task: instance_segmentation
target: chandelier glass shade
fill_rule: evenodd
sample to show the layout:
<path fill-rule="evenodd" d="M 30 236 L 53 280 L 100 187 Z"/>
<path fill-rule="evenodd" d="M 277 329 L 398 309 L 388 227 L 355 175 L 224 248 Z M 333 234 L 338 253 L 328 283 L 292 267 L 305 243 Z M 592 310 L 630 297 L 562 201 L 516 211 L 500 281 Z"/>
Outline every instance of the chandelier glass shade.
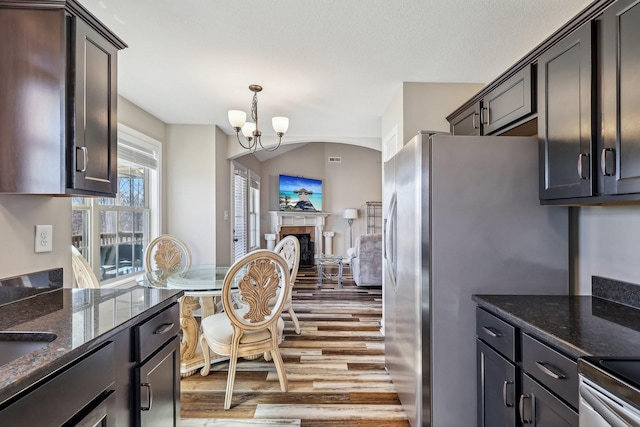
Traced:
<path fill-rule="evenodd" d="M 282 138 L 288 129 L 289 123 L 289 119 L 285 117 L 272 117 L 272 125 L 279 139 L 277 145 L 273 148 L 268 149 L 263 145 L 258 124 L 257 93 L 263 90 L 260 85 L 250 85 L 249 89 L 254 93 L 252 101 L 251 112 L 251 121 L 247 121 L 247 115 L 244 111 L 236 110 L 228 110 L 228 116 L 229 122 L 235 131 L 239 144 L 244 148 L 253 152 L 257 151 L 258 145 L 264 150 L 269 151 L 274 151 L 280 146 Z M 243 139 L 239 137 L 241 131 L 243 135 Z"/>

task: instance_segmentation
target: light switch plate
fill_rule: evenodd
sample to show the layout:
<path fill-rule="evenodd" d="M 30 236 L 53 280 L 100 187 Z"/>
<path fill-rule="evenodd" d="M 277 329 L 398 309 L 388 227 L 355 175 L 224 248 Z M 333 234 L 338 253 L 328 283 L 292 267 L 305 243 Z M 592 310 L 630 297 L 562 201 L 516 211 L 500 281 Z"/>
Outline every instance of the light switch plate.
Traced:
<path fill-rule="evenodd" d="M 35 225 L 35 253 L 52 252 L 52 225 Z"/>

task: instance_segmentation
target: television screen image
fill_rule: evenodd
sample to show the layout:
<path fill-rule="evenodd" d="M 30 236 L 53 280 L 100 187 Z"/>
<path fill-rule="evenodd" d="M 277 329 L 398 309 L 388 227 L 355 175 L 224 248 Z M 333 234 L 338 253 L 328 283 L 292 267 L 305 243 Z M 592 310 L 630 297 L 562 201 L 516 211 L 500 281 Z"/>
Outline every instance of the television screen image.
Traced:
<path fill-rule="evenodd" d="M 285 175 L 279 175 L 279 205 L 281 211 L 313 211 L 322 212 L 322 180 Z"/>

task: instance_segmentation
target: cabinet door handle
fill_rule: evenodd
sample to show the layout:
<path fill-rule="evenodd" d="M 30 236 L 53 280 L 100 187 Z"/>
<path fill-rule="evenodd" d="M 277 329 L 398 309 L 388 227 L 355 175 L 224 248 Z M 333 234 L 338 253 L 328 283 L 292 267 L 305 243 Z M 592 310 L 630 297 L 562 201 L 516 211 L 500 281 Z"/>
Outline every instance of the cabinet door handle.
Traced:
<path fill-rule="evenodd" d="M 151 409 L 153 401 L 153 397 L 152 388 L 150 383 L 142 383 L 141 386 L 147 389 L 147 398 L 148 406 L 146 407 L 141 406 L 141 410 L 143 411 L 147 411 Z"/>
<path fill-rule="evenodd" d="M 519 407 L 520 419 L 522 424 L 532 424 L 532 419 L 525 419 L 524 414 L 524 403 L 525 399 L 531 399 L 531 396 L 527 394 L 522 394 L 520 397 L 519 403 Z M 531 412 L 533 413 L 533 409 Z"/>
<path fill-rule="evenodd" d="M 76 171 L 79 172 L 85 172 L 87 167 L 88 161 L 88 154 L 87 147 L 76 147 Z M 78 154 L 78 150 L 80 150 L 82 155 L 80 157 Z M 79 164 L 80 159 L 82 159 L 82 165 Z"/>
<path fill-rule="evenodd" d="M 165 323 L 159 326 L 159 327 L 152 333 L 161 335 L 170 331 L 174 327 L 174 323 L 172 322 L 170 323 Z"/>
<path fill-rule="evenodd" d="M 607 167 L 607 159 L 610 157 L 608 153 L 611 153 L 611 155 L 615 155 L 615 149 L 611 148 L 604 148 L 601 152 L 600 166 L 603 176 L 613 176 L 615 173 L 615 156 L 612 165 L 612 171 L 609 171 Z"/>
<path fill-rule="evenodd" d="M 494 338 L 496 338 L 502 336 L 502 334 L 494 329 L 488 326 L 483 326 L 482 329 L 490 336 Z"/>
<path fill-rule="evenodd" d="M 538 368 L 545 374 L 555 379 L 565 379 L 566 375 L 556 369 L 553 369 L 550 365 L 540 361 L 536 361 L 535 363 Z"/>
<path fill-rule="evenodd" d="M 489 108 L 487 107 L 482 107 L 480 111 L 480 119 L 482 124 L 488 125 L 489 123 Z"/>
<path fill-rule="evenodd" d="M 512 403 L 508 403 L 507 395 L 507 391 L 508 385 L 513 384 L 513 382 L 508 380 L 505 380 L 503 384 L 503 401 L 505 406 L 511 408 L 509 407 L 513 407 L 515 405 Z"/>
<path fill-rule="evenodd" d="M 589 154 L 584 154 L 580 153 L 578 157 L 577 169 L 578 175 L 581 180 L 584 180 L 589 179 L 589 175 L 584 173 L 585 169 L 583 166 L 585 158 L 587 160 L 588 160 L 590 156 Z M 588 171 L 589 169 L 587 166 L 586 170 Z"/>
<path fill-rule="evenodd" d="M 472 123 L 473 129 L 479 129 L 479 127 L 476 121 L 476 116 L 479 116 L 479 114 L 478 112 L 474 112 L 472 115 Z"/>

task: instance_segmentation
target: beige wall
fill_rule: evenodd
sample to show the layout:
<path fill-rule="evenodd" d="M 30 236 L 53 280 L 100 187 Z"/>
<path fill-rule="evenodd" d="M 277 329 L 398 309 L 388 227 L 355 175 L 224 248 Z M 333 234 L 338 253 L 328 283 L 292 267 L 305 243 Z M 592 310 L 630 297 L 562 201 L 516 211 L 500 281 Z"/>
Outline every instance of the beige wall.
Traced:
<path fill-rule="evenodd" d="M 226 136 L 223 131 L 216 127 L 215 140 L 215 162 L 216 166 L 215 177 L 215 208 L 217 221 L 216 222 L 216 263 L 220 265 L 231 265 L 231 222 L 230 218 L 231 206 L 231 180 L 230 161 L 226 159 Z"/>
<path fill-rule="evenodd" d="M 577 222 L 578 230 L 577 268 L 579 284 L 578 294 L 591 295 L 591 276 L 595 275 L 624 281 L 640 285 L 640 206 L 630 206 L 586 207 L 578 208 Z"/>
<path fill-rule="evenodd" d="M 342 213 L 345 208 L 356 208 L 361 209 L 366 201 L 381 201 L 381 155 L 380 151 L 345 144 L 327 143 L 310 143 L 301 147 L 261 163 L 261 223 L 262 235 L 270 232 L 270 226 L 268 210 L 278 210 L 278 180 L 280 174 L 308 177 L 323 180 L 323 212 L 329 213 L 325 225 L 324 231 L 334 231 L 333 253 L 345 253 L 349 243 L 349 231 L 347 221 L 342 218 Z M 360 210 L 360 216 L 354 223 L 354 238 L 364 230 L 364 219 Z M 342 158 L 341 163 L 328 163 L 328 156 Z M 262 237 L 262 247 L 266 247 L 266 243 Z"/>
<path fill-rule="evenodd" d="M 56 268 L 63 268 L 64 283 L 65 287 L 73 286 L 73 279 L 71 267 L 71 199 L 64 197 L 54 197 L 35 195 L 0 195 L 0 279 L 28 273 Z M 53 225 L 53 251 L 49 253 L 35 253 L 35 225 L 49 225 Z"/>
<path fill-rule="evenodd" d="M 400 86 L 382 116 L 381 134 L 383 139 L 382 143 L 385 144 L 385 138 L 396 129 L 400 147 L 421 130 L 429 130 L 449 132 L 449 124 L 446 117 L 483 88 L 485 84 L 475 83 L 427 83 L 403 82 Z"/>
<path fill-rule="evenodd" d="M 167 208 L 165 212 L 167 226 L 166 231 L 184 241 L 191 250 L 193 263 L 204 264 L 214 264 L 216 260 L 216 223 L 217 219 L 216 202 L 216 127 L 212 125 L 167 125 L 167 140 L 164 151 L 165 175 L 164 189 Z"/>
<path fill-rule="evenodd" d="M 121 96 L 118 96 L 118 122 L 136 130 L 150 137 L 159 141 L 166 141 L 166 124 L 154 116 L 153 116 L 138 106 Z"/>

